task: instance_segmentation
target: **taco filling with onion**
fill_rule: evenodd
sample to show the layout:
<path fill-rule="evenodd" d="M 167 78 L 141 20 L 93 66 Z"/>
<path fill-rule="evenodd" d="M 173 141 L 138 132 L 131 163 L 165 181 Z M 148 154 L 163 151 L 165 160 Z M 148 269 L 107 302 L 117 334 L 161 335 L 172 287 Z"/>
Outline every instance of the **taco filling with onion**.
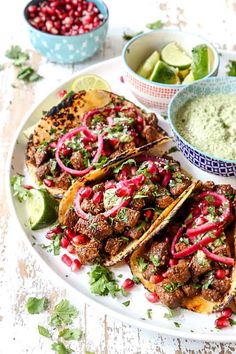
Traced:
<path fill-rule="evenodd" d="M 128 152 L 140 147 L 167 137 L 166 133 L 159 127 L 157 118 L 154 113 L 147 113 L 122 97 L 105 91 L 95 91 L 92 93 L 85 93 L 81 97 L 81 92 L 73 95 L 67 98 L 61 107 L 62 113 L 54 110 L 48 113 L 35 129 L 34 133 L 29 142 L 27 152 L 27 165 L 33 171 L 37 181 L 43 183 L 53 194 L 60 192 L 63 194 L 70 186 L 76 178 L 84 176 L 91 171 L 102 167 L 120 156 L 124 158 Z M 88 104 L 85 106 L 87 96 L 92 100 L 93 94 L 96 99 L 97 107 L 93 104 Z M 47 116 L 49 124 L 47 127 L 47 133 L 45 136 L 45 127 L 43 123 L 47 122 Z M 50 114 L 56 116 L 53 120 Z"/>
<path fill-rule="evenodd" d="M 207 182 L 196 189 L 192 195 L 188 198 L 170 221 L 163 224 L 157 235 L 132 254 L 130 264 L 132 271 L 149 291 L 157 293 L 161 303 L 172 309 L 181 306 L 197 312 L 209 313 L 215 311 L 228 303 L 234 295 L 236 286 L 235 257 L 236 218 L 235 214 L 236 200 L 235 190 L 229 185 L 216 185 L 212 182 Z"/>
<path fill-rule="evenodd" d="M 133 250 L 146 235 L 150 233 L 157 223 L 161 221 L 179 201 L 191 184 L 191 179 L 181 171 L 179 164 L 174 161 L 159 157 L 141 155 L 128 160 L 117 166 L 100 172 L 95 180 L 91 176 L 87 181 L 77 181 L 66 194 L 60 203 L 59 216 L 59 222 L 78 235 L 83 235 L 86 240 L 85 244 L 75 245 L 78 257 L 82 264 L 93 263 L 99 259 L 107 265 L 115 264 Z"/>

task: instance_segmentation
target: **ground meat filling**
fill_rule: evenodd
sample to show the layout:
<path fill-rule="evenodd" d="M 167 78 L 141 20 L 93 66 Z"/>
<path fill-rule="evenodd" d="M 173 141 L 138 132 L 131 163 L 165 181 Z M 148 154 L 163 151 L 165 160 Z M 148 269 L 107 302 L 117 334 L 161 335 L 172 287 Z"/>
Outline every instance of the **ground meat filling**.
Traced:
<path fill-rule="evenodd" d="M 171 164 L 170 160 L 160 159 L 156 164 L 148 160 L 142 161 L 131 159 L 114 168 L 114 171 L 110 175 L 108 180 L 99 182 L 91 186 L 82 188 L 78 191 L 79 199 L 79 209 L 72 205 L 67 211 L 64 218 L 64 223 L 66 227 L 71 229 L 77 235 L 83 235 L 90 240 L 94 240 L 99 242 L 99 248 L 97 252 L 102 259 L 116 256 L 120 252 L 124 250 L 128 244 L 141 238 L 144 233 L 149 229 L 152 224 L 167 206 L 167 204 L 160 205 L 158 202 L 158 196 L 162 193 L 170 198 L 173 202 L 176 197 L 170 197 L 169 185 L 163 186 L 162 181 L 167 179 L 165 166 L 169 167 Z M 167 242 L 160 243 L 156 242 L 148 252 L 156 273 L 158 265 L 162 267 L 167 265 L 169 260 L 169 254 Z M 91 256 L 85 263 L 86 252 L 88 247 L 90 253 L 94 251 L 94 243 L 91 248 L 89 243 L 81 249 L 79 248 L 78 256 L 82 264 L 91 262 L 97 258 Z M 162 175 L 157 179 L 157 167 L 162 171 Z M 155 173 L 149 173 L 149 169 L 150 163 L 155 170 Z M 176 167 L 171 167 L 171 172 Z"/>
<path fill-rule="evenodd" d="M 180 209 L 172 220 L 154 239 L 149 241 L 142 256 L 137 258 L 137 265 L 144 279 L 155 284 L 156 291 L 159 297 L 161 303 L 173 309 L 181 305 L 184 298 L 190 298 L 200 295 L 206 300 L 216 302 L 222 301 L 225 295 L 229 292 L 231 284 L 231 276 L 233 263 L 224 263 L 224 258 L 221 260 L 212 259 L 204 253 L 201 247 L 192 253 L 185 252 L 191 245 L 191 241 L 187 234 L 182 232 L 174 247 L 175 253 L 172 251 L 173 244 L 173 240 L 181 226 L 187 221 L 192 218 L 192 213 L 198 213 L 195 197 L 186 201 L 182 209 Z M 235 195 L 235 190 L 229 185 L 216 186 L 212 183 L 208 182 L 203 187 L 203 191 L 213 191 L 228 197 L 231 203 L 230 209 L 231 213 L 225 223 L 225 227 L 217 237 L 213 238 L 211 242 L 207 244 L 207 248 L 212 254 L 229 259 L 235 255 L 231 253 L 230 243 L 231 239 L 230 233 L 227 230 L 228 225 L 236 220 L 235 213 L 236 200 Z M 222 213 L 219 205 L 213 206 L 213 204 L 208 205 L 203 200 L 202 207 L 205 212 L 204 218 L 208 217 L 212 220 Z M 181 252 L 184 255 L 179 259 L 172 256 Z M 214 199 L 209 198 L 208 202 L 213 203 Z M 208 235 L 207 232 L 197 239 Z M 206 207 L 208 211 L 210 215 L 207 214 Z M 213 213 L 218 213 L 215 217 Z M 162 276 L 155 277 L 157 274 Z M 156 284 L 157 278 L 159 282 Z M 201 218 L 201 215 L 196 216 Z"/>

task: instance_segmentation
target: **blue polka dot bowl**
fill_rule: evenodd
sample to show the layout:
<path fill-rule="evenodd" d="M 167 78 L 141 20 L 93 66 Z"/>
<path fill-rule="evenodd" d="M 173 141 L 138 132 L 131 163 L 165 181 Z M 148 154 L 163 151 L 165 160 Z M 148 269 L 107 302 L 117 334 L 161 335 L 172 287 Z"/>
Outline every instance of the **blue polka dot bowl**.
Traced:
<path fill-rule="evenodd" d="M 55 35 L 40 31 L 32 26 L 28 21 L 27 8 L 31 5 L 37 5 L 41 0 L 33 0 L 24 8 L 24 15 L 29 31 L 31 42 L 35 49 L 44 56 L 48 58 L 49 61 L 62 64 L 69 64 L 81 62 L 91 57 L 100 49 L 106 38 L 108 27 L 108 22 L 109 14 L 108 9 L 104 2 L 100 0 L 92 0 L 98 8 L 104 19 L 100 26 L 88 32 L 82 34 L 71 36 Z"/>
<path fill-rule="evenodd" d="M 179 133 L 176 128 L 176 123 L 177 113 L 182 106 L 189 100 L 202 96 L 213 94 L 227 94 L 236 95 L 236 78 L 232 77 L 217 77 L 215 78 L 209 78 L 205 80 L 194 83 L 184 88 L 174 96 L 169 105 L 168 110 L 168 117 L 175 140 L 178 147 L 184 155 L 192 164 L 209 173 L 226 177 L 236 176 L 236 160 L 226 160 L 212 156 L 199 150 L 186 141 Z"/>

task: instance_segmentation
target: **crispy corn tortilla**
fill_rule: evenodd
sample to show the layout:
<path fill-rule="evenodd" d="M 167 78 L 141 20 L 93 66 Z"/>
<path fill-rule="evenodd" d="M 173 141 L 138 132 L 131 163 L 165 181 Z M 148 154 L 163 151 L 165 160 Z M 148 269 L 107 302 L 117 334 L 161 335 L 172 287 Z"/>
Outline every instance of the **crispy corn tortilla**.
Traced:
<path fill-rule="evenodd" d="M 116 264 L 130 254 L 141 245 L 145 242 L 151 238 L 156 234 L 156 230 L 160 224 L 167 220 L 173 211 L 179 208 L 187 197 L 194 189 L 197 182 L 193 182 L 178 198 L 161 213 L 151 226 L 139 239 L 133 240 L 120 252 L 116 255 L 109 258 L 104 259 L 103 264 L 106 266 L 110 266 Z M 82 180 L 75 182 L 66 193 L 64 197 L 61 201 L 59 207 L 59 220 L 60 224 L 64 225 L 66 212 L 73 204 L 75 196 L 78 190 L 82 187 L 90 185 L 95 182 L 97 183 L 106 179 L 110 172 L 115 166 L 119 165 L 120 161 L 116 161 L 115 163 L 95 171 L 91 173 Z M 133 157 L 139 154 L 144 151 L 146 147 L 141 148 L 137 149 L 136 153 L 128 157 Z"/>
<path fill-rule="evenodd" d="M 34 128 L 34 130 L 29 139 L 26 150 L 26 164 L 30 174 L 36 183 L 40 182 L 37 177 L 36 174 L 37 169 L 33 162 L 35 152 L 38 146 L 44 142 L 48 142 L 50 139 L 50 133 L 51 129 L 54 129 L 56 138 L 60 136 L 63 131 L 67 132 L 76 127 L 80 126 L 83 115 L 90 110 L 97 108 L 101 108 L 107 105 L 113 101 L 118 101 L 120 105 L 124 105 L 128 107 L 133 107 L 141 111 L 136 105 L 120 96 L 110 92 L 101 90 L 91 90 L 89 91 L 81 91 L 66 98 L 56 106 L 51 108 L 46 115 L 41 118 Z M 62 188 L 45 186 L 51 194 L 52 194 L 56 197 L 61 198 L 65 192 Z M 156 142 L 163 143 L 169 140 L 166 132 L 160 128 L 160 132 Z M 125 158 L 129 153 L 125 151 L 120 158 Z M 144 115 L 147 113 L 141 113 Z"/>
<path fill-rule="evenodd" d="M 157 227 L 156 232 L 151 235 L 145 238 L 144 242 L 140 243 L 140 247 L 131 255 L 130 260 L 130 265 L 131 271 L 134 276 L 137 276 L 146 289 L 151 292 L 155 292 L 155 284 L 145 279 L 142 274 L 137 263 L 137 259 L 142 256 L 145 252 L 148 240 L 149 241 L 163 229 L 166 227 L 170 219 L 175 216 L 176 213 L 186 200 L 190 197 L 192 193 L 201 189 L 201 184 L 202 183 L 198 182 L 191 186 L 191 187 L 182 199 L 180 203 L 171 211 L 166 219 Z M 236 293 L 236 265 L 233 266 L 232 272 L 231 279 L 232 277 L 231 285 L 229 290 L 221 302 L 212 302 L 205 299 L 200 295 L 191 298 L 185 297 L 181 303 L 181 307 L 182 307 L 195 312 L 209 314 L 221 310 L 232 301 Z M 236 250 L 236 220 L 227 230 L 227 236 L 231 249 L 232 257 L 235 258 Z"/>

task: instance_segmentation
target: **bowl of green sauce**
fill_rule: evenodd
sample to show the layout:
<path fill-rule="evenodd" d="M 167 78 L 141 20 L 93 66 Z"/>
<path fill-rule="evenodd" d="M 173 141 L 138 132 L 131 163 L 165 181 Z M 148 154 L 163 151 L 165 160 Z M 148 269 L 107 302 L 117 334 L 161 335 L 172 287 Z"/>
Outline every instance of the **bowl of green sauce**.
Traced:
<path fill-rule="evenodd" d="M 168 108 L 168 117 L 177 145 L 187 159 L 193 164 L 206 172 L 226 177 L 236 176 L 236 78 L 230 77 L 218 77 L 211 78 L 191 84 L 177 93 L 171 101 Z"/>

